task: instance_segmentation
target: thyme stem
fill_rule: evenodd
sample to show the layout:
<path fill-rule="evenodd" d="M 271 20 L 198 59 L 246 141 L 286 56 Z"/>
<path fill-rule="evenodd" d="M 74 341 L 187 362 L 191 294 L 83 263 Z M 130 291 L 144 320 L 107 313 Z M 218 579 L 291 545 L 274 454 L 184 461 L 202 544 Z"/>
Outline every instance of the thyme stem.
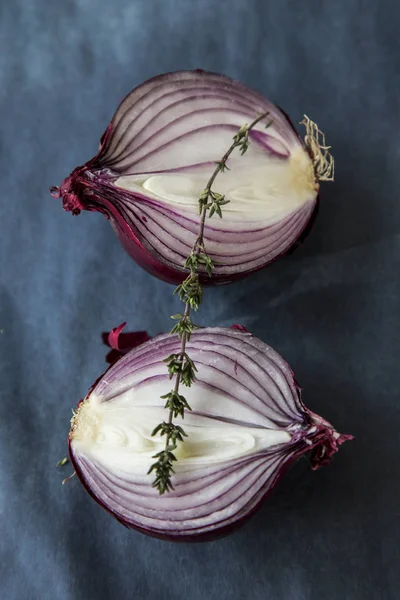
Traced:
<path fill-rule="evenodd" d="M 187 333 L 188 332 L 184 331 L 181 338 L 181 350 L 179 356 L 181 364 L 184 359 L 186 347 L 187 339 Z M 177 394 L 179 390 L 181 370 L 181 367 L 176 376 L 175 384 L 174 388 L 174 392 Z M 187 319 L 190 315 L 190 311 L 191 309 L 190 304 L 187 303 L 185 307 L 185 311 L 182 319 Z M 173 420 L 173 411 L 174 410 L 170 409 L 168 421 L 171 424 Z M 166 450 L 169 442 L 169 437 L 167 434 L 166 445 Z"/>
<path fill-rule="evenodd" d="M 184 266 L 190 271 L 188 276 L 174 291 L 185 305 L 185 309 L 183 315 L 178 314 L 171 317 L 179 320 L 170 333 L 180 335 L 181 347 L 179 352 L 171 355 L 165 360 L 171 380 L 175 376 L 174 388 L 170 392 L 161 398 L 166 399 L 165 408 L 169 408 L 169 414 L 167 422 L 160 423 L 152 432 L 153 436 L 159 433 L 166 436 L 165 448 L 152 457 L 158 460 L 150 466 L 148 474 L 155 470 L 155 479 L 152 486 L 157 488 L 160 495 L 174 488 L 171 481 L 171 474 L 174 473 L 173 464 L 177 459 L 174 453 L 178 442 L 184 442 L 183 438 L 188 436 L 181 427 L 173 422 L 177 416 L 184 417 L 184 409 L 191 410 L 185 398 L 179 392 L 181 383 L 189 387 L 194 383 L 196 367 L 186 352 L 186 346 L 195 327 L 191 320 L 191 310 L 197 310 L 202 300 L 203 291 L 200 283 L 198 271 L 201 265 L 211 278 L 214 263 L 207 253 L 204 244 L 204 233 L 206 216 L 212 217 L 215 213 L 222 218 L 221 206 L 225 205 L 230 202 L 222 195 L 212 191 L 212 187 L 218 174 L 228 169 L 226 162 L 236 147 L 240 149 L 242 155 L 247 151 L 249 143 L 248 134 L 253 127 L 268 115 L 267 111 L 252 121 L 250 125 L 243 125 L 233 138 L 233 142 L 221 159 L 215 163 L 217 165 L 199 199 L 200 226 L 198 235 L 190 253 L 185 262 Z M 273 121 L 269 121 L 265 127 L 269 127 Z"/>
<path fill-rule="evenodd" d="M 211 192 L 211 188 L 219 172 L 223 172 L 227 168 L 226 163 L 233 151 L 240 143 L 235 140 L 236 136 L 234 138 L 235 141 L 231 145 L 222 158 L 218 163 L 205 188 L 205 191 Z M 207 214 L 207 210 L 202 210 L 199 234 L 194 247 L 198 246 L 203 243 L 204 229 L 205 225 L 205 221 Z M 247 139 L 247 133 L 257 124 L 269 114 L 268 111 L 258 116 L 250 125 L 246 126 L 246 131 L 245 135 Z M 272 121 L 267 124 L 268 127 L 272 122 Z"/>

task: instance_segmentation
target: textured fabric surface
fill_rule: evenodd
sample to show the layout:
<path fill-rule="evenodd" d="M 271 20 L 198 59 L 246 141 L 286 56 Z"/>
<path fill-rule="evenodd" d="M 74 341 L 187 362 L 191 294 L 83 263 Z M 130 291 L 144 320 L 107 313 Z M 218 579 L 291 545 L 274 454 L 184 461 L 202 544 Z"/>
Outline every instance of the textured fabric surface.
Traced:
<path fill-rule="evenodd" d="M 275 600 L 398 599 L 399 579 L 399 471 L 398 448 L 399 415 L 398 362 L 400 353 L 399 268 L 399 87 L 398 2 L 254 0 L 97 0 L 0 0 L 0 211 L 0 514 L 0 596 L 5 600 L 184 600 L 271 599 Z M 357 439 L 343 447 L 330 466 L 313 473 L 304 460 L 289 472 L 260 510 L 238 533 L 210 544 L 175 544 L 155 540 L 125 529 L 92 501 L 74 477 L 65 487 L 60 482 L 71 470 L 58 471 L 54 464 L 65 454 L 71 409 L 105 367 L 100 333 L 126 320 L 131 329 L 147 329 L 151 335 L 165 330 L 179 306 L 170 286 L 148 276 L 124 254 L 108 223 L 99 215 L 86 213 L 76 218 L 62 211 L 60 202 L 49 197 L 47 190 L 95 153 L 100 136 L 122 97 L 134 86 L 159 72 L 198 67 L 228 74 L 267 95 L 299 122 L 306 111 L 324 130 L 336 156 L 337 182 L 323 186 L 319 218 L 307 242 L 292 256 L 234 286 L 208 290 L 198 321 L 210 325 L 242 323 L 287 358 L 304 390 L 305 404 Z"/>

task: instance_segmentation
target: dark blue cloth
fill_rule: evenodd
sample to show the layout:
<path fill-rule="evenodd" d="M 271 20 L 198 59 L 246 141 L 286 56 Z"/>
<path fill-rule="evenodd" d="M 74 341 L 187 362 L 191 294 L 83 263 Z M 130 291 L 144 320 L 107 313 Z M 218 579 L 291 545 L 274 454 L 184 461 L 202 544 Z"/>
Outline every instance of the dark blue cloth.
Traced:
<path fill-rule="evenodd" d="M 399 593 L 399 462 L 398 458 L 400 322 L 399 299 L 399 87 L 398 2 L 254 0 L 113 0 L 0 0 L 0 207 L 0 391 L 0 596 L 5 600 L 229 600 L 396 599 Z M 170 286 L 148 276 L 124 254 L 108 223 L 100 215 L 86 213 L 77 218 L 63 212 L 59 201 L 50 198 L 47 190 L 96 153 L 98 142 L 118 103 L 133 86 L 160 72 L 196 67 L 226 73 L 267 95 L 299 122 L 306 111 L 326 133 L 336 159 L 336 183 L 322 185 L 320 214 L 308 240 L 294 255 L 233 286 L 208 290 L 198 320 L 204 324 L 242 323 L 285 356 L 302 386 L 307 406 L 331 420 L 341 432 L 355 434 L 355 441 L 345 445 L 329 466 L 313 474 L 304 460 L 288 473 L 259 512 L 237 534 L 209 544 L 176 544 L 155 540 L 125 529 L 89 498 L 75 477 L 63 487 L 60 482 L 71 470 L 58 471 L 54 464 L 65 455 L 71 410 L 104 368 L 104 350 L 99 333 L 127 320 L 131 329 L 147 329 L 152 335 L 166 329 L 179 306 Z"/>

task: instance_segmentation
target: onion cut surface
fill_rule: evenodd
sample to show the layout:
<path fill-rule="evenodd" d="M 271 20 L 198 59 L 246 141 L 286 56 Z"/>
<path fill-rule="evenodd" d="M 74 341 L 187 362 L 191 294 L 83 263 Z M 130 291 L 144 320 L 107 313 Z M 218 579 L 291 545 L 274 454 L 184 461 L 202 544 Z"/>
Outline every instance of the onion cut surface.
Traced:
<path fill-rule="evenodd" d="M 94 498 L 124 524 L 154 536 L 182 540 L 214 537 L 227 532 L 251 514 L 274 485 L 282 472 L 293 460 L 311 451 L 311 463 L 314 468 L 326 463 L 342 442 L 353 437 L 338 434 L 329 423 L 305 408 L 290 367 L 274 350 L 250 334 L 236 329 L 206 328 L 193 333 L 186 348 L 198 369 L 196 382 L 184 392 L 192 410 L 185 413 L 184 428 L 188 436 L 175 452 L 178 460 L 174 465 L 173 490 L 161 496 L 152 485 L 152 477 L 147 474 L 155 453 L 165 448 L 165 437 L 151 436 L 153 428 L 167 416 L 160 396 L 168 391 L 170 384 L 163 359 L 181 348 L 179 339 L 168 334 L 159 336 L 130 351 L 110 367 L 79 405 L 73 418 L 69 439 L 70 455 L 79 479 Z M 182 421 L 178 418 L 173 421 L 178 424 Z"/>
<path fill-rule="evenodd" d="M 101 141 L 100 149 L 96 157 L 77 169 L 63 181 L 58 193 L 62 196 L 64 208 L 78 214 L 81 210 L 100 211 L 109 218 L 124 247 L 135 260 L 152 273 L 167 281 L 180 282 L 184 274 L 183 264 L 193 245 L 199 230 L 198 200 L 218 161 L 227 150 L 240 127 L 268 110 L 272 125 L 265 129 L 266 121 L 258 123 L 249 133 L 250 149 L 242 156 L 235 150 L 228 162 L 229 170 L 217 177 L 214 189 L 231 201 L 224 207 L 222 219 L 207 219 L 204 234 L 207 250 L 215 265 L 212 276 L 213 282 L 228 282 L 265 266 L 290 249 L 304 233 L 316 208 L 319 188 L 309 153 L 289 120 L 281 110 L 260 95 L 228 77 L 201 71 L 183 71 L 159 76 L 149 80 L 133 90 L 120 105 Z"/>

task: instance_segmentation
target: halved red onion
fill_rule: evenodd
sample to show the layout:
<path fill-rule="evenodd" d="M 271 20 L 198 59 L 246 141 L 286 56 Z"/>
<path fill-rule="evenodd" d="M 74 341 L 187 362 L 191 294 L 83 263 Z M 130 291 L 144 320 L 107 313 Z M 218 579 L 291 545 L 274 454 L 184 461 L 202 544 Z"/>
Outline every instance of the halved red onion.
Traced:
<path fill-rule="evenodd" d="M 202 71 L 185 71 L 165 74 L 149 80 L 133 90 L 120 105 L 101 141 L 99 153 L 86 164 L 77 168 L 62 182 L 60 190 L 52 187 L 53 196 L 61 195 L 64 209 L 77 215 L 81 210 L 100 211 L 108 217 L 127 252 L 141 265 L 155 275 L 168 281 L 179 282 L 184 275 L 183 264 L 192 247 L 199 230 L 198 200 L 215 166 L 232 143 L 232 138 L 241 126 L 268 110 L 272 125 L 265 130 L 265 122 L 259 122 L 249 134 L 250 144 L 248 152 L 242 157 L 237 151 L 229 160 L 229 170 L 217 178 L 214 191 L 225 195 L 230 203 L 224 206 L 223 218 L 207 219 L 204 235 L 207 251 L 215 265 L 212 276 L 212 282 L 228 282 L 265 266 L 289 250 L 304 233 L 316 208 L 319 187 L 309 153 L 286 115 L 277 107 L 257 93 L 228 77 Z"/>
<path fill-rule="evenodd" d="M 254 511 L 290 463 L 306 453 L 310 453 L 312 467 L 316 468 L 326 463 L 344 441 L 353 436 L 338 434 L 330 423 L 308 410 L 304 405 L 290 367 L 274 350 L 247 332 L 231 328 L 207 328 L 194 332 L 186 348 L 198 368 L 196 384 L 184 391 L 192 410 L 185 413 L 184 429 L 188 436 L 175 452 L 178 460 L 174 465 L 173 490 L 161 496 L 152 485 L 152 477 L 147 474 L 155 453 L 164 448 L 165 438 L 151 435 L 153 428 L 166 417 L 161 397 L 170 385 L 163 358 L 180 349 L 179 339 L 168 334 L 159 336 L 142 344 L 125 355 L 106 371 L 79 405 L 73 418 L 69 439 L 70 455 L 78 477 L 93 498 L 125 525 L 151 535 L 177 540 L 185 540 L 217 536 L 232 529 Z"/>

